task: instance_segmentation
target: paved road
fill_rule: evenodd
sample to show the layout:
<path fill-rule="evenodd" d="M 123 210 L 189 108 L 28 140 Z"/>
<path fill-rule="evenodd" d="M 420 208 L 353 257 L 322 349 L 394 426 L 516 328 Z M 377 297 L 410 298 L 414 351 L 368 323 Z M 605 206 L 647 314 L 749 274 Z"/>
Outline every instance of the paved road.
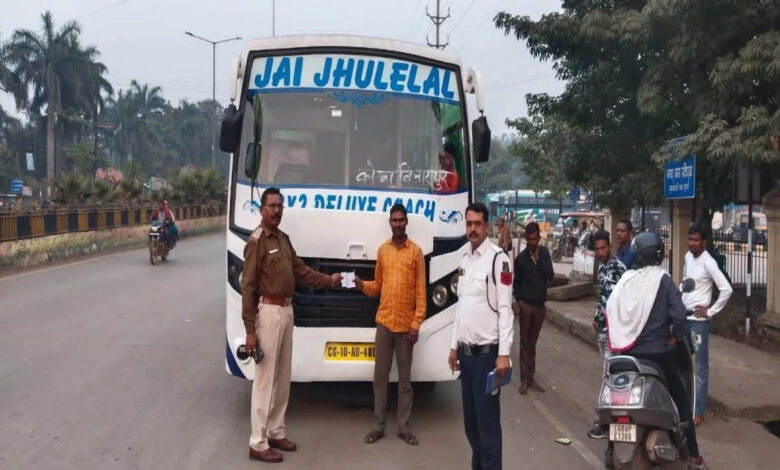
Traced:
<path fill-rule="evenodd" d="M 168 263 L 150 267 L 145 250 L 131 251 L 0 279 L 0 469 L 87 469 L 248 469 L 262 466 L 247 459 L 249 384 L 224 373 L 224 237 L 208 236 L 181 241 Z M 300 452 L 288 454 L 283 468 L 342 469 L 364 468 L 393 469 L 468 468 L 470 453 L 462 428 L 458 382 L 441 383 L 432 392 L 416 394 L 413 424 L 422 445 L 413 449 L 392 435 L 369 448 L 361 440 L 372 424 L 370 388 L 365 384 L 294 384 L 288 418 L 289 435 L 300 443 Z M 505 468 L 542 469 L 598 469 L 605 442 L 582 438 L 592 419 L 592 408 L 599 382 L 597 355 L 589 347 L 547 325 L 540 340 L 538 369 L 549 393 L 520 397 L 515 391 L 516 384 L 502 395 Z M 740 449 L 749 442 L 758 458 L 741 468 L 761 468 L 771 457 L 776 438 L 764 432 L 756 439 L 757 425 L 742 423 L 726 435 L 732 447 L 722 452 L 720 469 L 744 462 Z M 713 440 L 703 439 L 705 450 L 718 447 L 722 429 L 712 423 Z M 572 446 L 562 446 L 553 441 L 562 435 L 574 439 Z"/>

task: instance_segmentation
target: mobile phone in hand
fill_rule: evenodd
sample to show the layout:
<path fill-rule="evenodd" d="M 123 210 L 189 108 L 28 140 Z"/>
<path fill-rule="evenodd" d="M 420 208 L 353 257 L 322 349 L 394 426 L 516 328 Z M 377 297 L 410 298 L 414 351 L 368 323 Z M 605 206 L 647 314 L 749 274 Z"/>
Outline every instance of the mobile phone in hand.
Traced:
<path fill-rule="evenodd" d="M 258 364 L 263 360 L 264 354 L 260 348 L 256 347 L 252 356 L 257 365 Z"/>

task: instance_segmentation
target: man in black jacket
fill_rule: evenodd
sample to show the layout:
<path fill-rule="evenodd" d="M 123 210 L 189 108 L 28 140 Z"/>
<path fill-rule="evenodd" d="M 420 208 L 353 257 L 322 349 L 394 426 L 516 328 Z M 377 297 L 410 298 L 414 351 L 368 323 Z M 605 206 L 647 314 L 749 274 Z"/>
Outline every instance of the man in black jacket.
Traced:
<path fill-rule="evenodd" d="M 554 274 L 551 257 L 547 248 L 540 245 L 540 232 L 539 225 L 535 222 L 530 222 L 525 228 L 526 248 L 519 253 L 514 262 L 514 269 L 513 294 L 519 305 L 520 349 L 519 359 L 521 378 L 519 393 L 525 395 L 529 387 L 541 393 L 546 390 L 534 379 L 536 345 L 545 316 L 545 303 L 548 284 L 552 281 Z"/>

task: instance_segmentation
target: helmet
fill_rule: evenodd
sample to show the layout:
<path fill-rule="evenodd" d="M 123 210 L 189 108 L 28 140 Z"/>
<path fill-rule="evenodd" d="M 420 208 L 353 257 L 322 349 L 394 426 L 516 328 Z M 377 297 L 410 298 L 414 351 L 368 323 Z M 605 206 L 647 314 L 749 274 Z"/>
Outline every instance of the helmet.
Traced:
<path fill-rule="evenodd" d="M 631 245 L 631 251 L 633 259 L 633 264 L 635 268 L 642 268 L 648 266 L 660 265 L 664 255 L 664 245 L 658 234 L 650 232 L 642 232 L 635 237 Z"/>

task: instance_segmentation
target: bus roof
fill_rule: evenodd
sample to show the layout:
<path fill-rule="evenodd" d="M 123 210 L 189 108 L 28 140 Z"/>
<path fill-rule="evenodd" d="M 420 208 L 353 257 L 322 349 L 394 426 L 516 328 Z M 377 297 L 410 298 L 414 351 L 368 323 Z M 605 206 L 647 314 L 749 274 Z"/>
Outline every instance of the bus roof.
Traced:
<path fill-rule="evenodd" d="M 250 40 L 247 52 L 262 50 L 289 49 L 316 47 L 340 47 L 373 49 L 393 51 L 415 56 L 431 59 L 436 61 L 454 64 L 460 66 L 460 60 L 457 55 L 421 45 L 392 39 L 346 35 L 288 35 Z"/>

